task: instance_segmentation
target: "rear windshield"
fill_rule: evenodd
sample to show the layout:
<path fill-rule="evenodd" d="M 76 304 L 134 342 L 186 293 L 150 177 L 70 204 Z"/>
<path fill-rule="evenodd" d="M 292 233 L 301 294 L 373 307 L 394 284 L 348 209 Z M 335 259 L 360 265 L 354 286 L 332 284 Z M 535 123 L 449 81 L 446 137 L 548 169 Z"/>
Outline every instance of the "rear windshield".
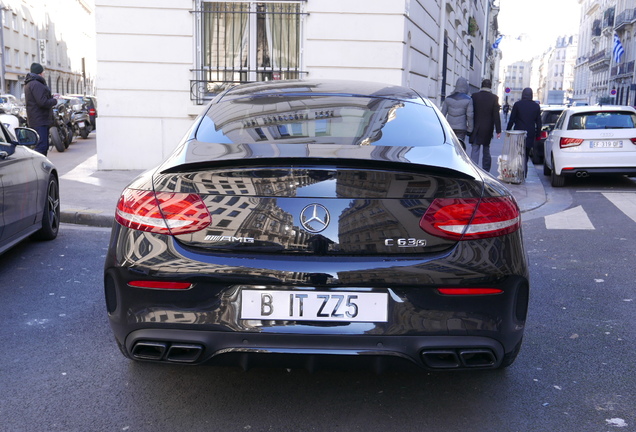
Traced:
<path fill-rule="evenodd" d="M 550 110 L 552 111 L 544 111 L 542 114 L 542 124 L 555 124 L 562 112 L 562 110 L 557 110 L 559 111 Z"/>
<path fill-rule="evenodd" d="M 237 99 L 212 105 L 197 130 L 197 140 L 204 142 L 225 143 L 289 143 L 406 146 L 425 146 L 440 145 L 444 143 L 443 129 L 433 108 L 416 103 L 392 99 L 343 96 L 324 96 L 304 97 L 264 97 Z"/>
<path fill-rule="evenodd" d="M 572 130 L 597 129 L 612 129 L 635 128 L 636 122 L 636 116 L 633 112 L 627 111 L 596 111 L 594 112 L 587 112 L 574 114 L 570 117 L 567 129 Z"/>

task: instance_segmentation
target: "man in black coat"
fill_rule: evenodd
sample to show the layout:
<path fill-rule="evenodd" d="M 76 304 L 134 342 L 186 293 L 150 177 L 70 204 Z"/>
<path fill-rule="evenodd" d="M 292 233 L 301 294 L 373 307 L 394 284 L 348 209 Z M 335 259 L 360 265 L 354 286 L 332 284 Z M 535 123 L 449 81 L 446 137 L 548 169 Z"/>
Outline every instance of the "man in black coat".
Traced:
<path fill-rule="evenodd" d="M 527 132 L 525 146 L 525 155 L 524 174 L 527 178 L 527 165 L 530 153 L 533 148 L 535 140 L 540 138 L 542 125 L 541 120 L 540 105 L 533 100 L 533 92 L 531 88 L 524 88 L 522 91 L 522 99 L 514 103 L 509 121 L 507 125 L 507 130 L 517 130 L 521 131 L 525 130 Z"/>
<path fill-rule="evenodd" d="M 483 169 L 489 173 L 492 161 L 490 151 L 490 145 L 493 134 L 495 130 L 499 139 L 501 135 L 501 122 L 499 114 L 499 108 L 498 97 L 491 92 L 492 82 L 488 79 L 483 79 L 480 91 L 472 94 L 474 117 L 474 122 L 473 131 L 470 137 L 471 151 L 471 159 L 478 165 L 480 152 L 483 149 L 482 164 Z"/>
<path fill-rule="evenodd" d="M 43 66 L 38 63 L 33 63 L 30 68 L 30 72 L 25 79 L 25 89 L 24 87 L 27 115 L 27 123 L 29 127 L 35 129 L 39 135 L 39 140 L 35 148 L 35 150 L 47 156 L 49 145 L 49 129 L 53 120 L 53 114 L 52 109 L 57 103 L 57 99 L 53 98 L 50 90 L 43 77 L 44 70 Z"/>

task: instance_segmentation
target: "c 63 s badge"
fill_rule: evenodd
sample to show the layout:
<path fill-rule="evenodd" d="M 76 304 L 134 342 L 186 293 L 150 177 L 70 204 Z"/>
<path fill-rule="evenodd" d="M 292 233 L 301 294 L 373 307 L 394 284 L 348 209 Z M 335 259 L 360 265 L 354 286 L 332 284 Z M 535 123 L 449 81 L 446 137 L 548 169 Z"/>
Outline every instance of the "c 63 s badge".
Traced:
<path fill-rule="evenodd" d="M 406 248 L 415 247 L 425 247 L 427 243 L 425 239 L 407 238 L 396 238 L 394 239 L 385 239 L 384 244 L 385 246 L 390 247 Z"/>

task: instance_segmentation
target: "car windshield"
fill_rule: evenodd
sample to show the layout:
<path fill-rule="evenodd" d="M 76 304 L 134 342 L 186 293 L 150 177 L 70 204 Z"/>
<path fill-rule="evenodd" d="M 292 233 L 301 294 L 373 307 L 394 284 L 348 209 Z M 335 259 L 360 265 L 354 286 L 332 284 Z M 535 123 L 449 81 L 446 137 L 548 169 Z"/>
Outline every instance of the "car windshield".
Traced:
<path fill-rule="evenodd" d="M 562 110 L 553 110 L 549 111 L 544 111 L 543 114 L 542 124 L 555 124 L 560 114 L 561 116 Z"/>
<path fill-rule="evenodd" d="M 437 116 L 432 108 L 424 105 L 396 99 L 341 96 L 289 98 L 272 97 L 243 98 L 211 106 L 197 132 L 197 140 L 204 142 L 227 143 L 298 143 L 400 146 L 428 146 L 444 144 L 444 133 Z"/>
<path fill-rule="evenodd" d="M 636 122 L 636 114 L 629 111 L 593 111 L 573 114 L 569 120 L 567 129 L 572 130 L 599 129 L 612 129 L 635 128 Z"/>

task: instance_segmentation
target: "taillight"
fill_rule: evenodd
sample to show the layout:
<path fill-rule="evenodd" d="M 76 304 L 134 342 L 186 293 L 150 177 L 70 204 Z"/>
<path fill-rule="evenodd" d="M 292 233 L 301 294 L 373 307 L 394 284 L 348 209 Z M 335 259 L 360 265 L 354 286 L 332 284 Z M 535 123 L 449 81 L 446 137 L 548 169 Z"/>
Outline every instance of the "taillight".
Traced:
<path fill-rule="evenodd" d="M 564 137 L 560 138 L 560 148 L 566 148 L 571 147 L 578 146 L 583 143 L 584 139 L 566 138 L 562 138 Z"/>
<path fill-rule="evenodd" d="M 90 108 L 92 109 L 89 109 L 89 115 L 94 116 L 96 115 L 96 110 L 94 108 Z"/>
<path fill-rule="evenodd" d="M 635 138 L 631 138 L 630 141 L 633 143 L 631 144 L 635 144 L 636 146 L 636 136 Z"/>
<path fill-rule="evenodd" d="M 546 131 L 541 131 L 539 139 L 546 140 L 548 136 L 548 132 Z"/>
<path fill-rule="evenodd" d="M 177 235 L 195 232 L 204 229 L 213 221 L 205 204 L 199 196 L 195 194 L 161 192 L 155 193 L 151 191 L 130 189 L 126 189 L 122 194 L 117 205 L 115 216 L 116 221 L 122 225 L 132 229 L 162 234 Z"/>
<path fill-rule="evenodd" d="M 432 235 L 443 238 L 454 240 L 466 240 L 495 237 L 514 232 L 520 228 L 520 213 L 515 201 L 510 197 L 491 197 L 482 199 L 478 198 L 436 198 L 430 206 L 420 221 L 420 228 Z"/>

